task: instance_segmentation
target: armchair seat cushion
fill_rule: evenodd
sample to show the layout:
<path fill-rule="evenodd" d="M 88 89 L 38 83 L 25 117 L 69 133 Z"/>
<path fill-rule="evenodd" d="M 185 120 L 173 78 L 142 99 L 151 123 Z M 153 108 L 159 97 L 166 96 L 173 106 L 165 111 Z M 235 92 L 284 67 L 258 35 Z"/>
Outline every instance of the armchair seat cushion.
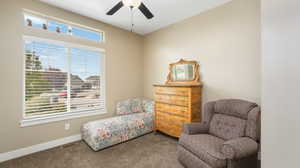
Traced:
<path fill-rule="evenodd" d="M 224 142 L 226 142 L 222 139 L 208 134 L 200 134 L 194 135 L 182 134 L 179 140 L 179 145 L 180 145 L 192 153 L 200 159 L 211 166 L 211 167 L 218 168 L 222 168 L 226 166 L 226 160 L 225 156 L 221 153 L 221 149 Z"/>
<path fill-rule="evenodd" d="M 209 134 L 228 140 L 244 136 L 246 127 L 246 121 L 242 119 L 226 115 L 220 114 L 215 114 L 212 119 L 210 124 L 209 133 Z"/>
<path fill-rule="evenodd" d="M 186 134 L 191 134 L 189 135 L 203 133 L 208 133 L 208 128 L 209 130 L 208 124 L 204 123 L 187 123 L 183 125 L 183 132 Z"/>

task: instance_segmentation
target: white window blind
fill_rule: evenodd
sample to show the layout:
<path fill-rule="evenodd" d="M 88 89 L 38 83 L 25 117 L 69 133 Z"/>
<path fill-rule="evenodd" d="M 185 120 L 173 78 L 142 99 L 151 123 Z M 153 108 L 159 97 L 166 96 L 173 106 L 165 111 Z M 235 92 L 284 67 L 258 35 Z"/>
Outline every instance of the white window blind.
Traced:
<path fill-rule="evenodd" d="M 104 105 L 103 98 L 101 101 L 101 80 L 100 73 L 101 75 L 100 68 L 100 53 L 94 51 L 82 49 L 74 48 L 70 48 L 71 58 L 71 62 L 72 62 L 70 70 L 71 70 L 71 92 L 70 90 L 71 96 L 71 111 L 82 111 L 102 109 Z M 77 61 L 79 63 L 73 63 Z"/>
<path fill-rule="evenodd" d="M 77 113 L 89 111 L 103 111 L 105 104 L 104 100 L 103 61 L 103 53 L 100 51 L 74 45 L 71 44 L 63 45 L 59 42 L 25 39 L 25 117 L 37 117 L 45 115 L 52 115 L 70 113 Z"/>

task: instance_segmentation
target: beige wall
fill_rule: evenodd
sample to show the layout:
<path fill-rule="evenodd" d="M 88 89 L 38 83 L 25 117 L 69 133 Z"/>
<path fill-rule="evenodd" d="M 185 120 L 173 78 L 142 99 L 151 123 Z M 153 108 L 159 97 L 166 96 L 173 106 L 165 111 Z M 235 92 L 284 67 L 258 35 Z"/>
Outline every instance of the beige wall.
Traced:
<path fill-rule="evenodd" d="M 6 152 L 28 146 L 77 134 L 79 134 L 79 127 L 85 122 L 113 115 L 116 101 L 126 98 L 143 95 L 143 82 L 142 78 L 143 74 L 142 61 L 143 63 L 142 50 L 142 37 L 131 33 L 85 17 L 78 15 L 32 0 L 1 0 L 0 3 L 0 49 L 1 53 L 0 70 L 1 83 L 0 92 L 0 153 Z M 22 76 L 23 72 L 22 65 L 23 61 L 22 48 L 22 37 L 23 33 L 22 16 L 22 8 L 33 10 L 48 15 L 60 18 L 77 23 L 100 29 L 106 31 L 106 43 L 102 46 L 106 51 L 106 73 L 107 101 L 108 113 L 104 115 L 75 119 L 70 121 L 71 127 L 69 131 L 64 131 L 64 122 L 59 122 L 22 128 L 18 124 L 22 117 Z"/>
<path fill-rule="evenodd" d="M 299 130 L 300 126 L 299 113 L 299 107 L 300 93 L 299 89 L 300 83 L 300 52 L 299 48 L 300 40 L 300 9 L 300 1 L 296 0 L 262 0 L 262 59 L 262 111 L 262 168 L 281 168 L 285 167 L 294 168 L 299 167 L 300 146 L 299 148 L 300 137 Z"/>
<path fill-rule="evenodd" d="M 183 58 L 200 61 L 201 69 L 201 76 L 205 85 L 204 92 L 204 102 L 211 100 L 223 98 L 243 98 L 260 103 L 260 11 L 259 0 L 234 0 L 230 3 L 224 5 L 153 33 L 144 37 L 113 27 L 103 23 L 44 4 L 34 0 L 0 0 L 0 7 L 0 38 L 1 61 L 0 66 L 1 85 L 0 90 L 0 153 L 17 149 L 77 134 L 81 125 L 87 121 L 113 116 L 116 101 L 130 97 L 141 96 L 152 97 L 152 84 L 165 82 L 169 64 Z M 28 9 L 77 23 L 100 29 L 106 31 L 106 43 L 102 46 L 106 51 L 107 104 L 109 114 L 70 120 L 71 128 L 68 132 L 64 130 L 64 121 L 22 128 L 18 124 L 22 117 L 22 76 L 23 72 L 22 37 L 23 33 L 32 34 L 36 33 L 25 31 L 22 22 L 22 8 Z"/>
<path fill-rule="evenodd" d="M 168 64 L 175 62 L 182 58 L 199 61 L 202 80 L 204 83 L 204 103 L 208 101 L 223 98 L 242 98 L 260 103 L 260 73 L 261 69 L 260 52 L 260 0 L 235 0 L 224 5 L 165 28 L 146 36 L 144 42 L 144 95 L 151 98 L 153 94 L 153 89 L 152 84 L 157 83 L 165 83 L 168 71 Z"/>

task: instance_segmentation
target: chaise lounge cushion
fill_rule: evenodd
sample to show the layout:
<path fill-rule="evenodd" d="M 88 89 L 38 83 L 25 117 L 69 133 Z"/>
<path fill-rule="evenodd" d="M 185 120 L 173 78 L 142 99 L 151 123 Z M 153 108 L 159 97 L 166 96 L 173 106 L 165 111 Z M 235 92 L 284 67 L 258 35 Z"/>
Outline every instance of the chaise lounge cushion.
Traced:
<path fill-rule="evenodd" d="M 126 115 L 135 113 L 146 112 L 154 112 L 154 103 L 151 99 L 143 98 L 131 98 L 133 99 L 129 99 L 121 101 L 117 103 L 117 107 L 116 111 L 117 115 Z"/>
<path fill-rule="evenodd" d="M 144 98 L 142 101 L 143 112 L 147 112 L 154 113 L 154 101 L 150 99 Z"/>
<path fill-rule="evenodd" d="M 95 151 L 117 144 L 136 137 L 143 135 L 152 131 L 153 129 L 153 125 L 154 113 L 137 113 L 136 114 L 124 115 L 106 119 L 99 120 L 87 123 L 82 126 L 82 134 L 83 138 L 91 148 Z"/>
<path fill-rule="evenodd" d="M 139 98 L 135 98 L 131 100 L 131 109 L 132 113 L 138 113 L 143 112 L 142 101 L 143 100 Z"/>
<path fill-rule="evenodd" d="M 117 115 L 125 115 L 130 114 L 132 113 L 131 106 L 131 99 L 127 99 L 129 100 L 124 100 L 117 103 L 117 110 L 116 108 Z"/>
<path fill-rule="evenodd" d="M 186 149 L 198 157 L 206 163 L 215 168 L 222 168 L 226 166 L 226 160 L 225 156 L 221 153 L 221 149 L 224 142 L 224 140 L 208 134 L 201 134 L 191 135 L 185 134 L 183 133 L 180 138 L 179 143 L 179 145 L 183 146 Z"/>

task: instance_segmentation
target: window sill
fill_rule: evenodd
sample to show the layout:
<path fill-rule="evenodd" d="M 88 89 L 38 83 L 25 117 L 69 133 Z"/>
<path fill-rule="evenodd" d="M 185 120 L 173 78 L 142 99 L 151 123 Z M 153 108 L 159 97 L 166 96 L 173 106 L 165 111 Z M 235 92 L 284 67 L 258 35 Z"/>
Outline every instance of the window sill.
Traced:
<path fill-rule="evenodd" d="M 26 127 L 36 125 L 43 124 L 60 121 L 72 119 L 84 117 L 99 115 L 107 113 L 106 112 L 106 110 L 102 110 L 104 111 L 93 111 L 87 112 L 73 113 L 59 114 L 48 116 L 40 117 L 30 118 L 26 118 L 20 121 L 20 126 L 22 127 Z"/>

